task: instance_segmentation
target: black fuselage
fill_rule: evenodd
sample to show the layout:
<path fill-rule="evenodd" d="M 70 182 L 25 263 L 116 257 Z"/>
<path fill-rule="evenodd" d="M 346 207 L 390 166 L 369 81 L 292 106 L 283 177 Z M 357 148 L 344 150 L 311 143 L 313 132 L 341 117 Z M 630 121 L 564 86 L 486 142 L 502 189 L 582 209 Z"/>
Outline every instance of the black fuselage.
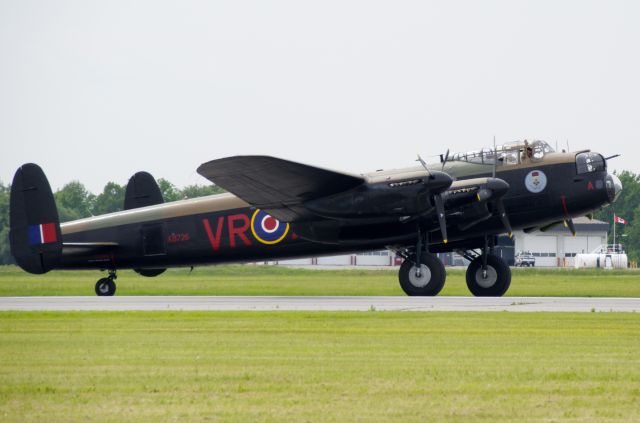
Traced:
<path fill-rule="evenodd" d="M 471 206 L 448 210 L 449 243 L 444 245 L 433 213 L 412 221 L 403 221 L 394 216 L 366 221 L 350 219 L 317 219 L 314 224 L 329 222 L 335 236 L 330 240 L 318 240 L 310 235 L 310 222 L 282 223 L 239 201 L 229 201 L 230 193 L 198 200 L 202 206 L 191 208 L 192 200 L 149 207 L 62 224 L 62 240 L 65 245 L 59 268 L 75 269 L 79 268 L 120 269 L 126 268 L 149 269 L 234 262 L 261 261 L 391 248 L 402 248 L 415 245 L 417 236 L 416 225 L 429 229 L 429 243 L 431 251 L 446 251 L 477 248 L 483 236 L 505 233 L 504 226 L 495 214 L 486 215 L 486 208 Z M 606 169 L 578 175 L 575 163 L 567 162 L 530 167 L 499 170 L 495 175 L 508 183 L 510 187 L 503 200 L 513 229 L 538 227 L 589 213 L 612 201 L 612 193 L 607 188 Z M 541 180 L 531 177 L 531 171 L 540 170 L 546 178 L 545 187 L 537 193 L 532 184 Z M 84 247 L 83 243 L 90 244 L 101 241 L 105 246 Z M 490 177 L 491 173 L 479 173 L 472 177 Z M 473 220 L 477 213 L 477 222 L 468 227 Z"/>

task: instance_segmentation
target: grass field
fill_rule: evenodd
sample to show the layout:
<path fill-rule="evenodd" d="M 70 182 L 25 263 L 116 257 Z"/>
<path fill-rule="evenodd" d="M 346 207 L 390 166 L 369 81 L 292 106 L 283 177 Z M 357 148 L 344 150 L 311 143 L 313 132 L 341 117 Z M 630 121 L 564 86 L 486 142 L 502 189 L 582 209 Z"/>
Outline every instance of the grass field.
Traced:
<path fill-rule="evenodd" d="M 145 278 L 131 271 L 119 272 L 117 295 L 352 295 L 404 295 L 398 284 L 397 270 L 319 270 L 295 269 L 272 266 L 224 266 L 195 268 L 191 273 L 188 269 L 172 269 L 155 278 Z M 622 270 L 608 271 L 600 269 L 579 270 L 571 269 L 513 269 L 512 284 L 507 296 L 585 296 L 640 297 L 640 272 Z M 94 281 L 106 274 L 96 271 L 54 271 L 44 275 L 30 275 L 13 266 L 0 266 L 0 296 L 67 295 L 94 295 Z M 466 287 L 464 270 L 448 268 L 447 281 L 441 295 L 470 295 Z"/>
<path fill-rule="evenodd" d="M 640 417 L 640 314 L 574 313 L 390 313 L 386 312 L 330 313 L 194 312 L 48 313 L 0 312 L 0 420 L 4 422 L 135 421 L 455 421 L 637 421 Z"/>
<path fill-rule="evenodd" d="M 371 311 L 356 313 L 288 312 L 0 312 L 0 422 L 136 421 L 454 421 L 638 421 L 640 417 L 640 313 L 400 313 Z M 189 270 L 174 269 L 156 278 L 143 278 L 130 271 L 119 272 L 118 295 L 402 295 L 395 270 L 307 270 L 257 266 L 218 266 Z M 640 273 L 620 271 L 516 269 L 509 295 L 640 296 Z M 0 295 L 94 295 L 93 286 L 101 272 L 54 272 L 36 277 L 9 266 L 0 268 Z M 462 270 L 450 269 L 443 295 L 468 295 Z"/>

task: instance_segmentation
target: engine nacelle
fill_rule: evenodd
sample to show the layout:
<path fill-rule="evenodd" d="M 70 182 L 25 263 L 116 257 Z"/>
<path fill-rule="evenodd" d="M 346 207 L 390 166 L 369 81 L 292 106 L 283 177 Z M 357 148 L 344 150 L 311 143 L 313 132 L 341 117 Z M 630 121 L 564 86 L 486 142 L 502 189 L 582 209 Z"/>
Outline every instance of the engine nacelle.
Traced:
<path fill-rule="evenodd" d="M 325 197 L 305 202 L 305 207 L 313 213 L 323 217 L 339 219 L 350 218 L 362 218 L 415 216 L 430 210 L 434 207 L 431 197 L 447 189 L 452 184 L 452 178 L 444 172 L 433 172 L 429 175 L 425 171 L 424 176 L 364 184 L 351 190 Z"/>

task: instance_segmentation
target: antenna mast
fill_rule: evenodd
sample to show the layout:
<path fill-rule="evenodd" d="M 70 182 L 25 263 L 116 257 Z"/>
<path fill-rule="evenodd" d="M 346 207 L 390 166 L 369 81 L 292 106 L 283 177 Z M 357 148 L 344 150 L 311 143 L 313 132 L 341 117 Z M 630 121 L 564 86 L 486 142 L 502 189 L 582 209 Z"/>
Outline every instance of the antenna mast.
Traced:
<path fill-rule="evenodd" d="M 493 166 L 492 177 L 494 178 L 496 177 L 497 159 L 497 155 L 496 138 L 494 134 L 493 141 L 493 145 L 494 161 Z"/>

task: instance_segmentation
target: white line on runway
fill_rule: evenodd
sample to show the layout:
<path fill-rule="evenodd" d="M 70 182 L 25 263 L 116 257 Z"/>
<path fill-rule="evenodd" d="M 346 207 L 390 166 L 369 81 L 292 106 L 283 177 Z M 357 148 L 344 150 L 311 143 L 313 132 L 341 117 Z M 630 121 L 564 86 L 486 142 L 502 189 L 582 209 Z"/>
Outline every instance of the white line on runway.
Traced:
<path fill-rule="evenodd" d="M 640 312 L 640 298 L 529 297 L 417 297 L 387 297 L 381 296 L 327 297 L 238 296 L 142 296 L 86 297 L 77 296 L 73 297 L 0 297 L 0 311 L 20 310 L 25 311 L 115 311 L 140 310 L 231 311 L 251 310 L 264 311 L 467 311 L 558 312 Z"/>

